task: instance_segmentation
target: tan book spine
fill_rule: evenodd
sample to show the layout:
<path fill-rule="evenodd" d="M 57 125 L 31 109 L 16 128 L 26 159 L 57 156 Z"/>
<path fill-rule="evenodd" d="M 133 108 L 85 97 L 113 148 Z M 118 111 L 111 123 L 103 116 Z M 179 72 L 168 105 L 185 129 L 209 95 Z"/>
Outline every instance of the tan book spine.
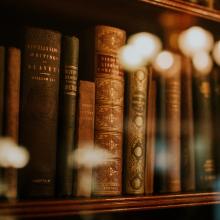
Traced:
<path fill-rule="evenodd" d="M 145 138 L 146 116 L 146 111 L 147 89 L 147 84 L 148 72 L 146 68 L 141 68 L 136 71 L 127 74 L 128 80 L 126 87 L 126 98 L 127 102 L 126 107 L 126 118 L 125 118 L 127 126 L 125 132 L 125 154 L 126 158 L 125 171 L 125 194 L 144 194 L 144 187 L 145 165 Z"/>
<path fill-rule="evenodd" d="M 95 168 L 93 174 L 93 195 L 120 195 L 122 191 L 122 165 L 123 123 L 124 97 L 124 74 L 119 63 L 117 55 L 118 49 L 125 44 L 125 32 L 120 29 L 108 26 L 104 26 L 100 25 L 95 27 L 95 85 L 96 89 L 95 102 L 95 146 L 102 148 L 113 155 L 105 161 L 103 165 Z"/>
<path fill-rule="evenodd" d="M 9 47 L 7 51 L 7 64 L 6 87 L 6 91 L 5 89 L 6 95 L 5 104 L 6 114 L 7 112 L 5 119 L 5 134 L 10 137 L 16 142 L 18 143 L 19 127 L 19 121 L 20 89 L 20 69 L 21 57 L 21 53 L 20 49 L 12 47 Z M 8 189 L 6 195 L 9 198 L 16 198 L 17 196 L 17 173 L 15 169 L 13 168 L 8 168 L 6 171 L 6 180 L 8 185 Z"/>
<path fill-rule="evenodd" d="M 76 131 L 77 135 L 76 134 L 77 147 L 78 149 L 82 148 L 86 148 L 87 151 L 93 150 L 94 146 L 94 124 L 95 102 L 95 86 L 94 82 L 84 81 L 80 81 L 79 84 L 79 89 L 77 115 Z M 92 184 L 92 167 L 91 167 L 87 165 L 85 160 L 85 164 L 82 166 L 78 167 L 77 171 L 76 186 L 76 196 L 82 196 L 89 197 L 91 196 Z"/>

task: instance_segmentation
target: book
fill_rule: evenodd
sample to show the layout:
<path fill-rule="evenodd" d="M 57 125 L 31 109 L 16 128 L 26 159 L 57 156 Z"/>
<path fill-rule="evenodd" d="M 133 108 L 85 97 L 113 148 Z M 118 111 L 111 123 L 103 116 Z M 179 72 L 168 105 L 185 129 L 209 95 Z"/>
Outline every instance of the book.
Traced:
<path fill-rule="evenodd" d="M 156 79 L 155 79 L 153 70 L 150 66 L 149 70 L 148 85 L 147 98 L 147 102 L 146 123 L 146 139 L 145 143 L 146 147 L 145 160 L 145 194 L 152 194 L 154 191 L 154 179 L 155 165 L 154 167 L 155 161 L 155 152 L 156 124 L 156 96 L 157 90 L 156 83 Z"/>
<path fill-rule="evenodd" d="M 20 138 L 21 144 L 27 148 L 30 154 L 30 161 L 26 167 L 19 172 L 19 194 L 21 198 L 40 197 L 49 197 L 54 196 L 55 192 L 56 155 L 57 141 L 57 125 L 59 85 L 59 80 L 60 72 L 59 68 L 60 62 L 61 35 L 59 32 L 47 29 L 32 27 L 27 27 L 24 36 L 24 41 L 22 75 L 21 84 L 22 82 L 21 101 L 21 115 Z"/>
<path fill-rule="evenodd" d="M 59 112 L 58 135 L 57 158 L 56 188 L 56 192 L 58 196 L 69 196 L 73 195 L 73 168 L 70 162 L 69 158 L 74 149 L 75 141 L 75 120 L 76 100 L 78 69 L 79 40 L 74 36 L 63 36 L 62 41 L 61 63 L 60 80 L 60 93 Z"/>
<path fill-rule="evenodd" d="M 146 148 L 145 141 L 146 117 L 147 88 L 148 77 L 148 73 L 147 68 L 143 67 L 133 72 L 128 72 L 126 76 L 126 90 L 125 95 L 126 99 L 125 116 L 125 120 L 126 124 L 125 129 L 124 154 L 126 159 L 124 164 L 125 170 L 125 194 L 144 194 L 144 187 L 145 165 L 145 152 Z"/>
<path fill-rule="evenodd" d="M 220 187 L 219 183 L 220 177 L 220 167 L 219 163 L 220 147 L 219 149 L 220 141 L 219 129 L 220 117 L 220 113 L 219 115 L 220 107 L 220 84 L 219 67 L 215 62 L 213 68 L 213 69 L 210 75 L 211 91 L 212 96 L 211 103 L 212 120 L 213 142 L 213 153 L 216 171 L 215 189 L 218 191 Z"/>
<path fill-rule="evenodd" d="M 165 71 L 159 74 L 157 86 L 158 90 L 157 95 L 157 115 L 156 134 L 155 167 L 155 191 L 161 193 L 174 192 L 178 192 L 181 190 L 180 153 L 180 113 L 181 115 L 180 106 L 180 96 L 181 92 L 180 81 L 180 72 L 181 64 L 179 54 L 174 54 L 175 64 Z"/>
<path fill-rule="evenodd" d="M 192 77 L 193 72 L 192 67 L 191 59 L 182 55 L 181 59 L 182 63 L 181 78 L 181 189 L 186 192 L 195 190 L 195 156 L 194 135 L 194 127 L 193 110 Z"/>
<path fill-rule="evenodd" d="M 211 86 L 210 79 L 210 74 L 200 74 L 195 70 L 193 81 L 193 101 L 194 119 L 195 155 L 196 169 L 195 167 L 196 179 L 196 191 L 209 191 L 215 189 L 216 174 L 216 170 L 214 158 L 214 152 L 213 133 L 212 114 L 213 114 L 211 106 L 212 100 Z"/>
<path fill-rule="evenodd" d="M 6 58 L 7 56 L 6 65 L 6 72 L 5 97 L 5 135 L 13 139 L 17 144 L 19 141 L 19 123 L 20 101 L 20 79 L 21 57 L 21 53 L 20 49 L 13 47 L 9 47 L 6 51 Z M 17 172 L 15 168 L 9 167 L 5 172 L 5 177 L 7 185 L 6 198 L 17 198 Z"/>
<path fill-rule="evenodd" d="M 6 47 L 2 46 L 0 48 L 0 136 L 4 135 L 3 134 L 4 118 L 4 95 L 5 79 L 5 48 Z"/>
<path fill-rule="evenodd" d="M 95 108 L 95 83 L 93 82 L 80 80 L 79 83 L 78 99 L 77 110 L 76 136 L 76 148 L 83 151 L 83 149 L 90 153 L 94 148 L 94 130 Z M 75 194 L 77 196 L 90 197 L 92 192 L 92 166 L 90 165 L 90 161 L 79 161 L 79 165 L 77 167 Z"/>
<path fill-rule="evenodd" d="M 120 195 L 122 191 L 122 156 L 123 134 L 123 121 L 124 99 L 124 73 L 119 62 L 117 55 L 119 48 L 125 44 L 126 35 L 124 30 L 114 27 L 103 25 L 97 25 L 97 26 L 90 28 L 84 32 L 81 36 L 83 46 L 81 52 L 81 61 L 82 65 L 80 65 L 81 70 L 80 74 L 81 80 L 95 81 L 95 123 L 94 127 L 95 133 L 95 149 L 101 149 L 110 156 L 104 160 L 102 165 L 93 167 L 92 194 L 98 196 L 107 196 Z"/>

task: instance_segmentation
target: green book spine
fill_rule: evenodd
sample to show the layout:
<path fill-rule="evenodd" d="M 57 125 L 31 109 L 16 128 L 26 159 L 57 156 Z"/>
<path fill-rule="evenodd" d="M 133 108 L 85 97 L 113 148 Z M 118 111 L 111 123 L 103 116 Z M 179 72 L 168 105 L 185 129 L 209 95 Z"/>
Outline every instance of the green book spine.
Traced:
<path fill-rule="evenodd" d="M 145 139 L 146 117 L 146 112 L 147 90 L 148 72 L 146 68 L 141 68 L 134 72 L 127 73 L 127 77 L 128 79 L 126 87 L 127 92 L 125 96 L 127 101 L 126 106 L 125 120 L 127 124 L 125 131 L 125 154 L 126 158 L 125 169 L 125 194 L 144 194 L 145 190 L 144 189 L 145 163 Z"/>
<path fill-rule="evenodd" d="M 59 112 L 58 137 L 58 142 L 57 165 L 57 177 L 56 184 L 57 182 L 57 187 L 56 191 L 58 196 L 71 196 L 73 193 L 73 168 L 69 162 L 68 158 L 69 158 L 74 148 L 75 140 L 74 142 L 75 130 L 75 122 L 76 100 L 77 83 L 78 71 L 78 63 L 79 41 L 77 37 L 71 36 L 73 37 L 64 36 L 62 40 L 61 71 L 60 93 Z"/>
<path fill-rule="evenodd" d="M 210 74 L 206 75 L 202 75 L 196 74 L 193 81 L 194 85 L 193 84 L 194 90 L 194 98 L 193 102 L 194 106 L 194 112 L 195 134 L 195 146 L 196 176 L 196 190 L 201 191 L 206 191 L 213 190 L 216 178 L 213 149 L 213 135 L 211 103 L 211 97 L 212 99 L 211 91 L 210 78 Z"/>
<path fill-rule="evenodd" d="M 192 66 L 190 58 L 182 57 L 182 61 L 181 84 L 181 179 L 181 183 L 182 191 L 195 191 L 195 157 L 194 134 L 193 112 L 192 91 Z"/>

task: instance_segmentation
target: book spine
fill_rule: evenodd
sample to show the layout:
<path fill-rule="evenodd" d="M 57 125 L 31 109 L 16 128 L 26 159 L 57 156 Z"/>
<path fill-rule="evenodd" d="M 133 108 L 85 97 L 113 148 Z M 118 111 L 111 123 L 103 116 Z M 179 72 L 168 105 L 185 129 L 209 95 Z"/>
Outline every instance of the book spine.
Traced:
<path fill-rule="evenodd" d="M 95 145 L 111 153 L 112 157 L 106 160 L 103 165 L 95 168 L 93 174 L 93 195 L 120 195 L 122 191 L 122 167 L 123 121 L 124 99 L 124 74 L 120 66 L 117 54 L 118 49 L 125 44 L 125 32 L 120 29 L 108 26 L 104 26 L 100 25 L 95 27 L 95 88 L 96 92 L 95 99 Z"/>
<path fill-rule="evenodd" d="M 7 48 L 7 70 L 5 90 L 5 113 L 6 111 L 5 118 L 5 135 L 12 138 L 16 143 L 18 143 L 19 133 L 19 120 L 20 98 L 20 77 L 21 57 L 21 53 L 20 49 L 12 47 Z M 5 173 L 6 177 L 5 176 L 8 187 L 6 194 L 7 198 L 16 198 L 17 196 L 17 171 L 13 168 L 8 168 Z"/>
<path fill-rule="evenodd" d="M 80 81 L 79 86 L 78 106 L 78 110 L 76 128 L 76 136 L 77 141 L 76 145 L 78 149 L 85 149 L 89 152 L 94 149 L 94 128 L 95 106 L 95 86 L 94 82 L 84 81 Z M 92 188 L 92 168 L 89 164 L 89 161 L 84 161 L 82 165 L 77 167 L 76 190 L 76 196 L 81 196 L 90 197 Z"/>
<path fill-rule="evenodd" d="M 5 48 L 6 47 L 2 46 L 0 48 L 0 137 L 3 136 L 4 130 L 4 103 L 5 95 L 4 97 L 5 77 Z M 4 168 L 1 168 L 0 166 L 0 188 L 3 190 L 0 190 L 0 198 L 4 198 L 5 196 L 4 186 L 5 182 L 4 172 Z"/>
<path fill-rule="evenodd" d="M 180 121 L 181 117 L 180 104 L 181 93 L 180 76 L 181 61 L 179 56 L 175 54 L 175 67 L 168 73 L 172 75 L 166 78 L 165 91 L 166 100 L 165 98 L 166 118 L 166 131 L 167 153 L 167 163 L 168 167 L 167 180 L 167 192 L 179 192 L 181 189 L 181 181 L 180 177 L 181 173 L 180 168 L 180 130 Z"/>
<path fill-rule="evenodd" d="M 5 49 L 2 45 L 0 48 L 0 136 L 4 135 L 3 134 L 4 120 L 4 95 L 5 79 Z"/>
<path fill-rule="evenodd" d="M 20 138 L 21 144 L 25 146 L 29 151 L 31 159 L 29 163 L 20 173 L 19 189 L 21 197 L 47 197 L 54 196 L 55 190 L 55 183 L 57 132 L 58 97 L 59 87 L 59 72 L 61 37 L 61 33 L 45 29 L 28 27 L 26 30 L 25 35 L 22 80 L 21 119 L 21 127 Z"/>
<path fill-rule="evenodd" d="M 125 129 L 126 134 L 125 141 L 125 154 L 126 158 L 125 171 L 125 194 L 144 194 L 144 187 L 145 165 L 145 139 L 146 117 L 146 112 L 147 90 L 148 72 L 146 68 L 141 68 L 136 71 L 127 74 L 128 79 L 126 87 L 126 98 L 127 102 L 126 107 L 126 113 L 125 120 L 127 121 L 127 125 Z"/>
<path fill-rule="evenodd" d="M 181 83 L 181 181 L 181 185 L 182 191 L 195 191 L 195 157 L 194 134 L 193 112 L 192 89 L 192 66 L 191 61 L 189 58 L 182 56 L 182 60 Z"/>
<path fill-rule="evenodd" d="M 62 51 L 60 89 L 59 115 L 58 131 L 57 166 L 56 191 L 58 196 L 71 196 L 73 192 L 73 168 L 69 162 L 69 158 L 73 150 L 75 142 L 74 140 L 75 136 L 75 121 L 76 99 L 77 84 L 78 72 L 78 63 L 79 41 L 76 37 L 63 36 L 62 41 Z"/>
<path fill-rule="evenodd" d="M 165 135 L 166 127 L 166 122 L 165 118 L 166 118 L 165 97 L 165 77 L 158 73 L 155 74 L 156 78 L 156 86 L 157 90 L 156 95 L 156 127 L 155 154 L 155 164 L 154 185 L 154 191 L 157 193 L 163 193 L 167 191 L 167 161 L 166 163 L 167 158 L 166 139 Z"/>
<path fill-rule="evenodd" d="M 215 186 L 216 176 L 216 170 L 214 162 L 213 136 L 212 123 L 211 98 L 212 97 L 211 92 L 210 78 L 210 74 L 202 75 L 196 74 L 193 81 L 194 85 L 194 98 L 193 102 L 194 106 L 194 112 L 195 134 L 195 146 L 196 176 L 196 190 L 200 191 L 204 191 L 213 190 Z"/>
<path fill-rule="evenodd" d="M 154 77 L 153 76 L 153 72 L 151 67 L 149 76 L 148 85 L 147 104 L 147 111 L 146 116 L 147 114 L 146 123 L 146 142 L 145 165 L 146 163 L 145 170 L 145 194 L 152 194 L 154 191 L 154 179 L 155 165 L 154 167 L 155 161 L 155 138 L 156 132 L 155 134 L 156 128 L 156 92 L 157 94 L 156 87 L 156 81 Z"/>

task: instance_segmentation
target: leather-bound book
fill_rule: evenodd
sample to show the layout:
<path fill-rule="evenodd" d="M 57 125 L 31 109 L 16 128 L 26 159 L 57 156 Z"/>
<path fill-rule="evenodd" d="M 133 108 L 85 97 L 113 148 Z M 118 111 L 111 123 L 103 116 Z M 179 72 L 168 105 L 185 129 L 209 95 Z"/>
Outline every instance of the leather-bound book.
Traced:
<path fill-rule="evenodd" d="M 77 112 L 76 135 L 76 146 L 79 151 L 84 149 L 87 153 L 91 152 L 94 148 L 94 128 L 95 106 L 95 83 L 93 82 L 80 80 L 79 83 L 78 99 Z M 90 161 L 78 161 L 76 180 L 75 189 L 75 195 L 77 196 L 90 197 L 92 189 L 92 168 L 90 165 Z"/>
<path fill-rule="evenodd" d="M 7 50 L 7 56 L 6 73 L 5 96 L 5 135 L 12 138 L 16 143 L 18 143 L 19 135 L 19 120 L 20 98 L 20 79 L 21 57 L 21 53 L 20 49 L 13 47 L 9 47 Z M 8 168 L 5 173 L 6 176 L 5 176 L 8 187 L 6 194 L 7 198 L 16 198 L 17 196 L 17 172 L 16 170 L 12 168 Z"/>
<path fill-rule="evenodd" d="M 144 190 L 145 162 L 145 151 L 146 147 L 145 142 L 146 116 L 147 87 L 148 77 L 148 73 L 147 68 L 144 67 L 132 72 L 127 73 L 126 78 L 126 87 L 125 98 L 126 96 L 125 120 L 126 124 L 125 129 L 124 153 L 125 159 L 124 170 L 125 168 L 125 194 L 144 194 Z"/>
<path fill-rule="evenodd" d="M 180 81 L 180 58 L 176 53 L 174 60 L 175 64 L 165 71 L 159 76 L 157 104 L 157 118 L 156 143 L 155 164 L 156 168 L 155 177 L 155 188 L 156 192 L 166 193 L 169 192 L 178 192 L 181 190 L 180 165 L 180 119 L 181 115 L 180 110 L 180 96 L 181 92 Z"/>
<path fill-rule="evenodd" d="M 120 66 L 118 56 L 117 58 L 118 49 L 125 44 L 126 35 L 124 30 L 109 26 L 101 25 L 97 25 L 84 33 L 81 39 L 83 39 L 82 57 L 81 62 L 82 62 L 80 75 L 82 79 L 95 81 L 95 127 L 94 125 L 95 133 L 95 146 L 104 150 L 111 156 L 106 159 L 103 164 L 93 169 L 93 185 L 92 187 L 93 195 L 100 196 L 108 196 L 120 195 L 122 191 L 122 155 L 123 133 L 123 121 L 124 99 L 124 73 Z"/>
<path fill-rule="evenodd" d="M 212 94 L 210 78 L 210 74 L 201 74 L 195 71 L 193 82 L 193 97 L 194 119 L 194 124 L 195 146 L 196 176 L 196 191 L 207 191 L 214 190 L 216 178 L 216 170 L 214 158 L 214 150 L 213 133 L 212 114 L 213 114 L 211 106 L 212 100 Z"/>
<path fill-rule="evenodd" d="M 152 68 L 149 68 L 148 86 L 147 93 L 147 98 L 146 127 L 146 142 L 145 140 L 146 149 L 145 156 L 146 154 L 145 163 L 145 194 L 152 194 L 154 191 L 154 182 L 155 162 L 155 148 L 156 132 L 155 134 L 156 128 L 156 95 L 157 91 L 156 82 Z"/>
<path fill-rule="evenodd" d="M 61 77 L 60 86 L 60 94 L 59 111 L 58 134 L 57 160 L 56 192 L 58 196 L 71 196 L 73 193 L 73 167 L 69 161 L 70 156 L 73 151 L 75 142 L 74 143 L 75 135 L 75 121 L 76 99 L 78 68 L 79 39 L 73 36 L 63 36 L 62 41 L 61 64 L 61 69 L 60 73 Z"/>
<path fill-rule="evenodd" d="M 59 80 L 60 72 L 59 68 L 60 60 L 61 34 L 58 32 L 46 29 L 28 27 L 25 32 L 22 69 L 22 77 L 21 81 L 22 85 L 21 102 L 21 119 L 20 140 L 21 144 L 27 148 L 30 154 L 30 161 L 26 167 L 21 170 L 19 177 L 19 187 L 20 197 L 49 197 L 54 196 L 55 192 L 56 155 L 57 143 L 57 124 L 58 106 Z"/>
<path fill-rule="evenodd" d="M 195 156 L 194 135 L 194 129 L 193 108 L 192 85 L 192 75 L 193 73 L 191 59 L 182 55 L 181 85 L 181 185 L 182 191 L 195 191 Z"/>
<path fill-rule="evenodd" d="M 4 95 L 5 79 L 5 47 L 1 46 L 0 49 L 0 136 L 4 135 L 3 134 L 4 117 Z"/>

